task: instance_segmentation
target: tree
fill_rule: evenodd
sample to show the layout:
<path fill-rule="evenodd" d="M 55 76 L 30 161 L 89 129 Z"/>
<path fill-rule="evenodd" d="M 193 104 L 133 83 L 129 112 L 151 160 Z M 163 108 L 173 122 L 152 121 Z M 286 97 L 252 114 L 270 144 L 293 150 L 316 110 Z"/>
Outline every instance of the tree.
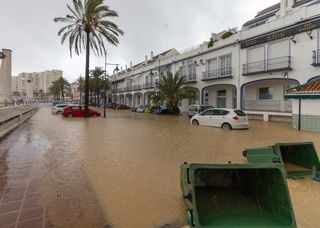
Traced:
<path fill-rule="evenodd" d="M 100 105 L 100 91 L 102 83 L 102 76 L 104 75 L 105 71 L 100 67 L 95 67 L 95 69 L 90 72 L 92 80 L 93 85 L 93 89 L 95 93 L 95 102 L 99 107 Z"/>
<path fill-rule="evenodd" d="M 50 94 L 54 96 L 54 100 L 58 100 L 60 101 L 62 97 L 63 102 L 64 100 L 65 89 L 66 90 L 68 90 L 70 85 L 69 82 L 65 79 L 61 77 L 60 78 L 52 82 L 51 86 L 49 88 Z"/>
<path fill-rule="evenodd" d="M 188 99 L 195 98 L 195 92 L 193 88 L 188 87 L 184 87 L 185 79 L 184 77 L 180 77 L 179 72 L 176 72 L 174 76 L 170 71 L 165 73 L 167 74 L 166 75 L 162 75 L 159 86 L 160 93 L 161 99 L 162 99 L 166 102 L 169 112 L 170 113 L 174 114 L 176 112 L 177 108 L 178 102 L 183 99 L 188 98 Z"/>
<path fill-rule="evenodd" d="M 66 39 L 69 38 L 69 47 L 71 58 L 73 49 L 74 48 L 76 54 L 79 55 L 83 49 L 86 51 L 85 76 L 85 110 L 88 110 L 89 98 L 89 73 L 90 51 L 91 48 L 96 55 L 106 55 L 105 41 L 106 41 L 116 46 L 119 43 L 118 36 L 124 34 L 122 30 L 114 23 L 106 19 L 110 17 L 118 17 L 117 12 L 104 5 L 104 0 L 73 0 L 73 7 L 67 4 L 67 7 L 71 14 L 66 15 L 66 17 L 60 17 L 54 18 L 54 22 L 60 22 L 68 24 L 59 30 L 58 35 L 62 36 L 61 40 L 62 45 Z"/>

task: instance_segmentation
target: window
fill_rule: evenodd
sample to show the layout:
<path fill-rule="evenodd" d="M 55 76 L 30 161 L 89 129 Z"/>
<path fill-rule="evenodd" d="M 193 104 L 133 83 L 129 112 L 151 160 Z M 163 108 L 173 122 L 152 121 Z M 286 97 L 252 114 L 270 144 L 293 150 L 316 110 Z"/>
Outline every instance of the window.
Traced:
<path fill-rule="evenodd" d="M 200 115 L 203 116 L 207 116 L 216 115 L 214 114 L 215 112 L 214 111 L 216 110 L 208 110 L 204 112 Z"/>
<path fill-rule="evenodd" d="M 186 79 L 187 75 L 187 67 L 186 66 L 182 66 L 181 68 L 180 66 L 180 75 L 181 77 L 185 77 Z"/>
<path fill-rule="evenodd" d="M 228 114 L 230 112 L 226 110 L 216 109 L 214 111 L 214 115 L 224 116 Z"/>
<path fill-rule="evenodd" d="M 246 114 L 241 110 L 235 110 L 234 112 L 239 116 L 246 116 Z"/>
<path fill-rule="evenodd" d="M 259 100 L 273 99 L 272 88 L 270 87 L 267 87 L 263 88 L 259 88 Z"/>
<path fill-rule="evenodd" d="M 230 75 L 231 73 L 231 65 L 232 67 L 231 60 L 231 55 L 229 54 L 230 55 L 225 55 L 220 57 L 220 61 L 221 75 Z"/>
<path fill-rule="evenodd" d="M 207 60 L 207 70 L 208 72 L 213 71 L 217 69 L 217 58 L 215 58 Z"/>

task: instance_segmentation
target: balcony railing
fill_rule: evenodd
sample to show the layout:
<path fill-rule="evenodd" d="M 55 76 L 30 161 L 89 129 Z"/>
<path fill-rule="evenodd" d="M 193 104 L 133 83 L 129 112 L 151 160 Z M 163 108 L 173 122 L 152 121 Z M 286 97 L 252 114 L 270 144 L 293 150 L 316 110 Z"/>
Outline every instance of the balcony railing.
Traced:
<path fill-rule="evenodd" d="M 144 84 L 143 85 L 143 89 L 148 89 L 155 88 L 157 84 L 154 82 L 149 82 Z"/>
<path fill-rule="evenodd" d="M 254 62 L 246 64 L 243 64 L 243 75 L 249 75 L 253 74 L 266 73 L 278 71 L 287 70 L 292 70 L 292 57 L 290 56 L 282 56 L 284 57 L 280 57 L 261 61 Z"/>
<path fill-rule="evenodd" d="M 212 80 L 216 79 L 227 78 L 232 77 L 232 67 L 226 67 L 228 68 L 223 68 L 209 71 L 203 72 L 202 79 L 203 81 L 208 80 Z"/>
<path fill-rule="evenodd" d="M 315 66 L 320 66 L 320 49 L 313 51 L 313 55 L 312 58 L 313 56 L 313 61 L 312 65 Z"/>
<path fill-rule="evenodd" d="M 251 111 L 264 111 L 283 112 L 292 112 L 292 103 L 291 101 L 279 100 L 245 100 L 244 103 L 244 110 Z"/>
<path fill-rule="evenodd" d="M 185 79 L 185 83 L 190 83 L 198 81 L 197 80 L 197 76 L 194 72 L 193 74 L 189 74 L 181 76 Z"/>

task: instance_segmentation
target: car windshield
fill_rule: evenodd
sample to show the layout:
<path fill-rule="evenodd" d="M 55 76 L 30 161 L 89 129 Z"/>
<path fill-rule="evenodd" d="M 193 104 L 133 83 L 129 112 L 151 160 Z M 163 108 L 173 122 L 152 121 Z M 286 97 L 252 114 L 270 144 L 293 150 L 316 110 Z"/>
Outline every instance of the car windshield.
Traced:
<path fill-rule="evenodd" d="M 241 110 L 235 110 L 234 112 L 239 116 L 246 116 L 246 114 Z"/>

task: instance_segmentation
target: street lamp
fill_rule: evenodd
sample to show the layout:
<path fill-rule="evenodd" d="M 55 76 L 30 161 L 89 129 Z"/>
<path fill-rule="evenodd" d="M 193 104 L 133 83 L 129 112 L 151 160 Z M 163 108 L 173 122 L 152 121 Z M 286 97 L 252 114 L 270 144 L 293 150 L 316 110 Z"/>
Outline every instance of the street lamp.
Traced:
<path fill-rule="evenodd" d="M 116 66 L 116 67 L 113 72 L 114 73 L 119 71 L 118 64 L 112 63 L 107 63 L 107 54 L 105 54 L 105 65 L 104 80 L 104 115 L 103 115 L 105 119 L 106 115 L 106 102 L 107 96 L 106 92 L 107 76 L 107 71 L 106 69 L 107 65 L 111 65 Z"/>

